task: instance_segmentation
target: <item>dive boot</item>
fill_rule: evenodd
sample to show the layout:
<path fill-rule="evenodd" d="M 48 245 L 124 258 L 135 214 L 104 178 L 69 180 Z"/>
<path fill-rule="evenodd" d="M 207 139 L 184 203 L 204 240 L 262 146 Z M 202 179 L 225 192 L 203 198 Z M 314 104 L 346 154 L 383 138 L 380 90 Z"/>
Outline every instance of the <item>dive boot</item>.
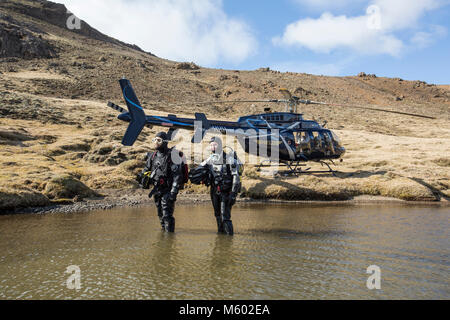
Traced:
<path fill-rule="evenodd" d="M 175 229 L 175 220 L 172 216 L 171 218 L 165 219 L 164 222 L 164 228 L 166 232 L 168 232 L 173 233 Z"/>
<path fill-rule="evenodd" d="M 224 233 L 226 233 L 228 235 L 232 235 L 234 234 L 233 225 L 231 220 L 225 220 L 224 222 L 223 220 L 223 225 Z"/>
<path fill-rule="evenodd" d="M 220 217 L 216 217 L 218 230 L 218 233 L 224 233 L 224 226 Z"/>

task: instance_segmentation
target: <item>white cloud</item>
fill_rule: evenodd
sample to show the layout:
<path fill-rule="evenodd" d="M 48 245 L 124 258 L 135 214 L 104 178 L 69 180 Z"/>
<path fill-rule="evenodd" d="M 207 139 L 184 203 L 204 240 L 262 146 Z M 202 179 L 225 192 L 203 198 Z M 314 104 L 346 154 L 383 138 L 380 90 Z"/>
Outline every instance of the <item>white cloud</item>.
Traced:
<path fill-rule="evenodd" d="M 426 12 L 437 8 L 440 4 L 440 0 L 372 0 L 365 15 L 353 17 L 348 17 L 344 15 L 336 16 L 328 12 L 323 13 L 318 19 L 305 18 L 287 26 L 282 36 L 273 38 L 273 44 L 290 46 L 297 45 L 318 52 L 328 53 L 332 50 L 340 48 L 347 48 L 359 53 L 372 54 L 389 54 L 395 56 L 400 55 L 405 46 L 402 40 L 398 38 L 397 32 L 408 29 L 416 29 L 420 17 Z"/>
<path fill-rule="evenodd" d="M 205 66 L 213 66 L 223 61 L 234 64 L 238 64 L 256 52 L 258 44 L 250 29 L 245 22 L 228 17 L 223 10 L 221 0 L 198 0 L 194 1 L 182 0 L 95 0 L 58 0 L 58 2 L 63 3 L 76 15 L 100 31 L 122 41 L 134 44 L 161 57 L 178 61 L 192 61 Z"/>
<path fill-rule="evenodd" d="M 447 33 L 447 31 L 445 27 L 439 26 L 431 26 L 430 30 L 428 32 L 422 31 L 415 33 L 413 37 L 411 39 L 411 44 L 416 47 L 420 48 L 424 48 L 429 46 L 434 43 L 437 39 L 444 37 Z"/>

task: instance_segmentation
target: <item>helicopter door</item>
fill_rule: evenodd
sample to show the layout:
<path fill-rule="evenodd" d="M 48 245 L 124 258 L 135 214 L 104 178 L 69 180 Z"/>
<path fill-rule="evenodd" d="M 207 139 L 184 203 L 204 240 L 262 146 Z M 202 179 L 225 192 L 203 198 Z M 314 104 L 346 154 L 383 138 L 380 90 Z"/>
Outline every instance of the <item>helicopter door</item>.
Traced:
<path fill-rule="evenodd" d="M 305 131 L 301 132 L 296 133 L 296 147 L 297 145 L 296 151 L 297 153 L 301 153 L 305 155 L 309 155 L 311 152 L 311 143 L 312 139 L 309 132 Z"/>
<path fill-rule="evenodd" d="M 322 143 L 321 138 L 319 134 L 320 133 L 316 131 L 312 131 L 312 137 L 311 148 L 313 152 L 321 152 L 322 150 Z"/>
<path fill-rule="evenodd" d="M 279 149 L 279 145 L 273 146 L 273 140 L 268 136 L 260 136 L 256 135 L 252 137 L 246 137 L 238 138 L 238 141 L 246 153 L 253 155 L 265 157 L 271 157 L 273 148 Z M 280 144 L 278 141 L 276 143 Z"/>
<path fill-rule="evenodd" d="M 323 133 L 320 131 L 311 131 L 310 134 L 312 135 L 311 148 L 311 157 L 314 158 L 320 158 L 324 157 L 325 153 L 325 141 Z"/>

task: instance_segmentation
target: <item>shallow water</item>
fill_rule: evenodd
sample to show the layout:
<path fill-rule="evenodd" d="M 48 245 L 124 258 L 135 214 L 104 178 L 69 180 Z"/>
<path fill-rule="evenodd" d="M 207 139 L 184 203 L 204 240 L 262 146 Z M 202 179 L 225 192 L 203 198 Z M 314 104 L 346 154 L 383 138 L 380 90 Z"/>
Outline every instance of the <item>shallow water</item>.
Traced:
<path fill-rule="evenodd" d="M 450 299 L 449 220 L 450 207 L 446 206 L 385 204 L 356 205 L 314 204 L 244 204 L 234 206 L 232 216 L 236 233 L 234 237 L 217 234 L 214 218 L 209 204 L 181 206 L 176 208 L 176 234 L 161 233 L 155 207 L 113 210 L 73 214 L 19 215 L 0 217 L 0 299 L 262 299 Z M 369 290 L 365 284 L 369 275 L 365 272 L 371 264 L 381 268 L 381 290 Z M 69 274 L 64 271 L 72 264 L 80 267 L 81 290 L 68 289 L 66 283 Z"/>

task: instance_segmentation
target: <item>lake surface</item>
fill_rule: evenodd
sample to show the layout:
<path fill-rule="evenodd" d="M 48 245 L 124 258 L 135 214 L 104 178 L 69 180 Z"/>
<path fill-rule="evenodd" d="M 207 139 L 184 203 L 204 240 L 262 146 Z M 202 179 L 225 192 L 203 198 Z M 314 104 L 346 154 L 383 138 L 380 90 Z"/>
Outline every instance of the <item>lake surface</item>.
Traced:
<path fill-rule="evenodd" d="M 73 214 L 22 215 L 0 216 L 0 299 L 450 299 L 450 258 L 449 223 L 450 207 L 437 205 L 372 204 L 364 205 L 308 204 L 240 204 L 233 207 L 232 217 L 236 234 L 232 237 L 217 234 L 215 220 L 210 204 L 177 206 L 176 211 L 176 234 L 161 233 L 155 207 L 120 209 Z M 367 267 L 377 265 L 381 271 L 381 289 L 368 290 L 366 284 L 368 278 Z M 67 266 L 76 265 L 80 270 L 80 290 L 67 288 Z"/>

